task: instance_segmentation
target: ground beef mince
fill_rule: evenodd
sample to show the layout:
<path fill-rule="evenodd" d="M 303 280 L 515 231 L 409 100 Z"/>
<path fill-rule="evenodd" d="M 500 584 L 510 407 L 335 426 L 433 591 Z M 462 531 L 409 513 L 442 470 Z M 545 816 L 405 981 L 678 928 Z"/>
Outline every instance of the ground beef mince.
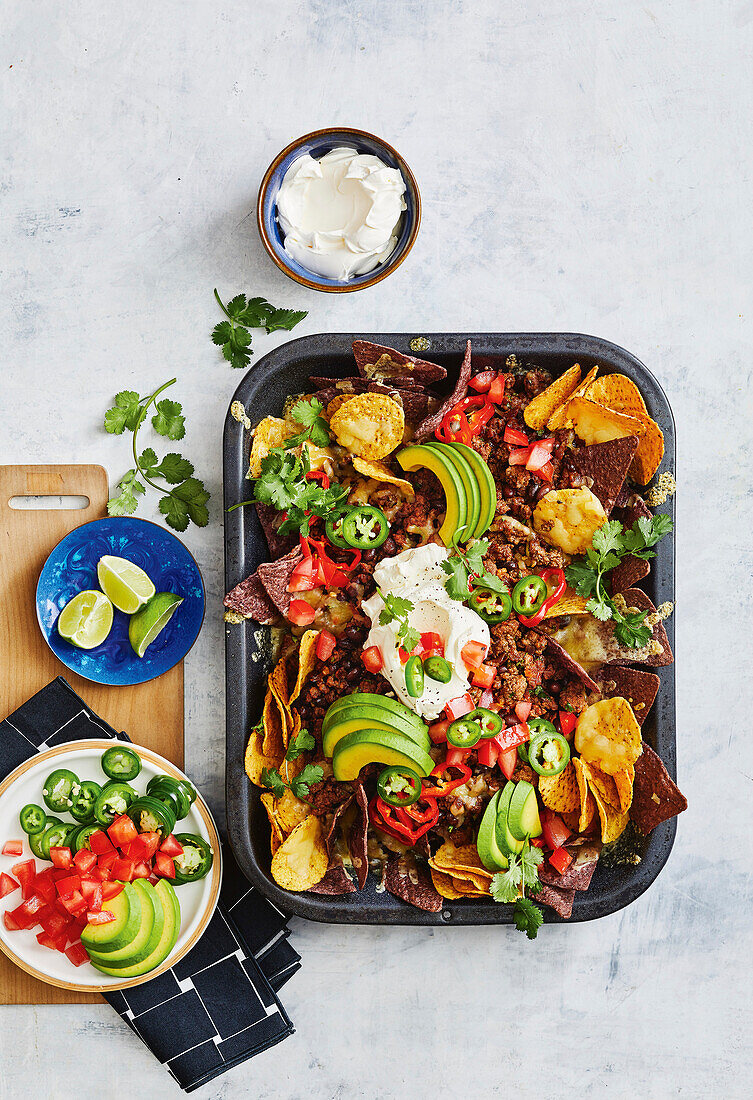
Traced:
<path fill-rule="evenodd" d="M 353 624 L 346 628 L 330 658 L 325 662 L 317 661 L 296 704 L 296 708 L 300 714 L 302 724 L 320 743 L 322 723 L 327 710 L 334 701 L 344 695 L 358 692 L 384 694 L 391 690 L 389 683 L 383 677 L 367 673 L 361 659 L 362 643 L 352 638 L 344 639 Z"/>
<path fill-rule="evenodd" d="M 540 687 L 545 666 L 544 652 L 545 644 L 531 632 L 523 630 L 517 620 L 510 618 L 505 622 L 491 627 L 491 645 L 485 663 L 496 667 L 496 673 L 491 689 L 497 701 L 501 703 L 503 711 L 514 709 L 515 704 L 530 698 L 531 690 Z"/>

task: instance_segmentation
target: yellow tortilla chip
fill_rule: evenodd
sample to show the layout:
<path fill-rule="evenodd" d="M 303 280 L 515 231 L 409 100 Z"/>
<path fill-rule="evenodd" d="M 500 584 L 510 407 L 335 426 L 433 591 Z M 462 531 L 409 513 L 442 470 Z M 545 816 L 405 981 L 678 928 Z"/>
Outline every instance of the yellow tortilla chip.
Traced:
<path fill-rule="evenodd" d="M 252 478 L 260 477 L 262 459 L 266 457 L 272 449 L 280 446 L 296 432 L 295 426 L 277 417 L 267 416 L 254 428 L 253 439 L 249 462 L 249 473 Z"/>
<path fill-rule="evenodd" d="M 661 429 L 651 418 L 647 417 L 642 421 L 646 430 L 640 438 L 638 448 L 629 469 L 629 473 L 639 484 L 646 485 L 652 479 L 660 464 L 664 454 L 664 438 Z"/>
<path fill-rule="evenodd" d="M 592 764 L 585 764 L 589 785 L 595 794 L 614 809 L 620 810 L 620 797 L 613 777 Z"/>
<path fill-rule="evenodd" d="M 658 468 L 664 453 L 664 439 L 660 427 L 649 417 L 642 395 L 633 381 L 624 375 L 612 374 L 596 379 L 588 389 L 587 398 L 618 413 L 622 413 L 635 418 L 643 424 L 644 431 L 639 440 L 638 448 L 630 467 L 630 475 L 641 484 L 648 484 Z"/>
<path fill-rule="evenodd" d="M 272 813 L 279 828 L 283 835 L 283 839 L 293 831 L 295 827 L 307 818 L 311 812 L 310 806 L 296 797 L 290 790 L 286 789 L 281 798 L 277 799 L 272 795 Z M 267 805 L 267 812 L 270 813 L 270 809 Z M 264 794 L 261 801 L 264 801 Z"/>
<path fill-rule="evenodd" d="M 339 443 L 353 454 L 369 459 L 380 459 L 386 457 L 402 442 L 405 424 L 403 408 L 386 395 L 368 392 L 350 398 L 337 410 L 331 420 L 331 428 Z"/>
<path fill-rule="evenodd" d="M 574 398 L 569 400 L 565 410 L 563 427 L 572 427 L 578 437 L 588 445 L 631 436 L 641 437 L 646 432 L 646 421 L 629 415 L 614 411 L 584 398 Z"/>
<path fill-rule="evenodd" d="M 454 884 L 454 881 L 450 875 L 436 870 L 430 866 L 430 871 L 433 884 L 438 893 L 443 897 L 449 900 L 458 900 L 464 896 L 463 892 L 457 889 Z"/>
<path fill-rule="evenodd" d="M 332 417 L 345 402 L 355 395 L 348 393 L 342 393 L 337 395 L 327 404 L 325 414 L 327 418 L 331 420 Z"/>
<path fill-rule="evenodd" d="M 560 815 L 567 828 L 571 830 L 574 833 L 579 833 L 580 813 L 579 809 L 571 812 L 562 812 Z"/>
<path fill-rule="evenodd" d="M 287 708 L 290 702 L 290 696 L 288 686 L 286 658 L 281 657 L 270 674 L 268 680 L 268 685 L 284 708 Z"/>
<path fill-rule="evenodd" d="M 545 806 L 558 813 L 566 813 L 578 811 L 581 803 L 578 783 L 573 763 L 569 762 L 565 768 L 559 775 L 550 777 L 539 776 L 538 791 Z"/>
<path fill-rule="evenodd" d="M 583 553 L 591 544 L 593 536 L 606 521 L 606 514 L 600 501 L 590 489 L 585 487 L 550 490 L 540 499 L 534 510 L 532 521 L 537 534 L 549 543 L 572 555 Z"/>
<path fill-rule="evenodd" d="M 580 812 L 577 832 L 582 833 L 586 832 L 590 825 L 596 812 L 596 806 L 594 798 L 589 788 L 586 768 L 580 759 L 574 758 L 572 762 L 574 767 L 579 792 L 580 804 Z"/>
<path fill-rule="evenodd" d="M 394 475 L 383 462 L 369 462 L 355 455 L 353 459 L 353 465 L 356 470 L 365 476 L 380 482 L 392 484 L 397 487 L 411 499 L 415 496 L 415 490 L 410 482 Z"/>
<path fill-rule="evenodd" d="M 530 402 L 524 411 L 524 420 L 528 426 L 537 431 L 542 430 L 554 413 L 571 395 L 578 385 L 581 377 L 581 369 L 579 365 L 575 364 Z"/>
<path fill-rule="evenodd" d="M 601 838 L 603 843 L 610 843 L 620 837 L 627 826 L 628 814 L 622 813 L 603 799 L 597 791 L 592 788 L 593 795 L 598 811 L 601 824 Z"/>
<path fill-rule="evenodd" d="M 558 602 L 547 609 L 544 615 L 544 619 L 557 617 L 563 615 L 584 615 L 589 613 L 586 609 L 587 599 L 571 592 L 566 591 Z"/>
<path fill-rule="evenodd" d="M 266 756 L 262 749 L 264 734 L 261 723 L 252 728 L 246 750 L 244 761 L 245 771 L 252 783 L 258 786 L 263 786 L 261 778 L 264 769 L 278 768 L 282 762 L 282 756 Z"/>
<path fill-rule="evenodd" d="M 285 889 L 293 891 L 303 891 L 318 883 L 324 876 L 328 868 L 329 858 L 320 819 L 311 813 L 306 819 L 296 826 L 274 854 L 271 864 L 271 872 L 275 881 Z"/>
<path fill-rule="evenodd" d="M 308 630 L 301 636 L 298 652 L 298 667 L 295 685 L 289 699 L 291 704 L 299 697 L 308 676 L 314 667 L 316 659 L 315 649 L 318 633 L 314 630 Z"/>
<path fill-rule="evenodd" d="M 271 792 L 267 792 L 261 795 L 261 801 L 267 812 L 271 830 L 270 839 L 271 850 L 273 855 L 285 839 L 285 834 L 276 815 L 274 807 L 275 800 Z"/>
<path fill-rule="evenodd" d="M 588 706 L 579 714 L 575 735 L 575 747 L 585 762 L 591 764 L 612 776 L 619 771 L 635 763 L 642 750 L 641 731 L 629 702 L 620 696 L 601 700 Z"/>
<path fill-rule="evenodd" d="M 459 846 L 455 846 L 451 841 L 445 841 L 429 863 L 437 868 L 451 873 L 462 872 L 479 875 L 483 878 L 491 879 L 492 874 L 486 870 L 481 862 L 475 844 Z"/>
<path fill-rule="evenodd" d="M 547 428 L 552 431 L 561 429 L 567 426 L 568 418 L 568 409 L 570 402 L 583 396 L 587 393 L 589 387 L 596 377 L 598 371 L 598 367 L 594 367 L 586 376 L 580 384 L 552 414 L 547 421 Z"/>
<path fill-rule="evenodd" d="M 262 725 L 264 733 L 263 742 L 263 752 L 265 756 L 281 760 L 285 753 L 287 738 L 287 714 L 271 687 L 269 687 L 265 699 L 262 716 Z"/>
<path fill-rule="evenodd" d="M 632 804 L 635 769 L 632 764 L 626 768 L 619 771 L 613 777 L 619 800 L 619 810 L 624 813 L 628 811 Z"/>

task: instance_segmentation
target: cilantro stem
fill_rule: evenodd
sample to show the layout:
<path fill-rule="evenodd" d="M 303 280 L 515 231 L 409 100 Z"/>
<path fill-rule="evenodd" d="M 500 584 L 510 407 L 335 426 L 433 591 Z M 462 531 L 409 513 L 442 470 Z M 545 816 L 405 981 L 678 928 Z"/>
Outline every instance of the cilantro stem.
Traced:
<path fill-rule="evenodd" d="M 233 317 L 229 313 L 226 308 L 221 299 L 216 288 L 214 288 L 214 295 L 221 309 L 225 315 L 231 322 L 234 327 L 236 323 Z"/>
<path fill-rule="evenodd" d="M 134 464 L 140 476 L 146 483 L 159 492 L 171 496 L 175 495 L 171 489 L 167 489 L 150 479 L 145 473 L 139 462 L 137 452 L 137 436 L 149 408 L 159 395 L 167 388 L 176 383 L 177 378 L 173 378 L 161 386 L 150 395 L 139 402 L 143 407 L 142 411 L 142 415 L 137 425 L 132 434 L 132 451 Z M 146 400 L 146 404 L 142 403 Z"/>

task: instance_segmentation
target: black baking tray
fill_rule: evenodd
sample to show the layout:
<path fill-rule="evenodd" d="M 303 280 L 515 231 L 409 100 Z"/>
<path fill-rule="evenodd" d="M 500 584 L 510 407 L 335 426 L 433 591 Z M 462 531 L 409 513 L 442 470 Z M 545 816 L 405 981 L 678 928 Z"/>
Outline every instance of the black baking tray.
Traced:
<path fill-rule="evenodd" d="M 475 899 L 445 901 L 441 914 L 422 912 L 379 890 L 371 875 L 363 891 L 339 898 L 283 891 L 270 876 L 269 824 L 257 790 L 246 778 L 243 762 L 249 730 L 260 716 L 269 664 L 269 631 L 250 621 L 239 625 L 226 624 L 226 785 L 228 830 L 235 857 L 248 879 L 284 911 L 319 922 L 412 925 L 476 925 L 512 923 L 512 907 Z M 559 375 L 577 361 L 585 371 L 598 364 L 602 373 L 622 372 L 638 384 L 649 412 L 664 432 L 665 456 L 660 470 L 675 471 L 675 425 L 667 397 L 650 371 L 629 352 L 600 338 L 580 334 L 418 333 L 340 333 L 312 335 L 291 341 L 265 355 L 246 373 L 232 400 L 242 402 L 252 423 L 269 414 L 280 415 L 287 395 L 307 390 L 308 375 L 343 376 L 356 373 L 351 347 L 353 339 L 371 340 L 410 354 L 410 341 L 421 335 L 429 345 L 416 354 L 448 368 L 448 390 L 455 380 L 467 339 L 471 338 L 474 357 L 491 357 L 502 365 L 509 354 Z M 249 434 L 228 411 L 224 434 L 225 574 L 226 591 L 250 574 L 268 554 L 265 539 L 253 507 L 226 509 L 251 495 L 248 479 Z M 640 896 L 657 877 L 670 855 L 676 832 L 676 818 L 659 825 L 648 837 L 639 866 L 597 867 L 589 891 L 576 893 L 571 921 L 587 921 L 619 911 Z M 655 669 L 662 680 L 656 702 L 643 727 L 643 738 L 655 748 L 672 777 L 676 778 L 675 665 Z M 659 543 L 650 574 L 643 585 L 655 605 L 674 598 L 674 534 Z M 674 650 L 674 617 L 664 624 Z M 561 918 L 546 907 L 545 922 L 562 923 Z M 659 509 L 674 517 L 674 500 Z"/>

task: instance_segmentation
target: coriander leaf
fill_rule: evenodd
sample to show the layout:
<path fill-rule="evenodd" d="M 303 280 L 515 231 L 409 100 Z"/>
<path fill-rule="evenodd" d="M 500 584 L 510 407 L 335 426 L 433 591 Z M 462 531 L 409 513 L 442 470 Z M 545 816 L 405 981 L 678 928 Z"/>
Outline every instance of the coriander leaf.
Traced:
<path fill-rule="evenodd" d="M 272 309 L 268 315 L 265 324 L 266 330 L 268 334 L 278 330 L 284 330 L 288 331 L 293 328 L 308 315 L 307 311 L 300 311 L 280 308 L 282 309 Z"/>
<path fill-rule="evenodd" d="M 471 578 L 471 584 L 475 587 L 481 587 L 486 588 L 498 594 L 509 594 L 509 587 L 495 574 L 484 571 L 479 576 Z"/>
<path fill-rule="evenodd" d="M 565 573 L 567 582 L 578 594 L 585 597 L 590 595 L 594 592 L 596 585 L 597 575 L 587 562 L 582 561 L 575 561 L 566 567 Z"/>
<path fill-rule="evenodd" d="M 188 509 L 185 503 L 171 495 L 166 495 L 161 498 L 159 502 L 159 511 L 164 515 L 169 526 L 175 530 L 181 532 L 186 530 L 189 522 Z"/>
<path fill-rule="evenodd" d="M 228 321 L 224 321 L 217 324 L 213 330 L 211 336 L 213 342 L 217 345 L 221 346 L 231 341 L 233 334 L 233 325 Z"/>
<path fill-rule="evenodd" d="M 420 639 L 420 632 L 416 629 L 405 625 L 401 626 L 397 636 L 401 639 L 403 647 L 409 654 L 419 645 Z"/>
<path fill-rule="evenodd" d="M 172 440 L 182 439 L 185 434 L 185 425 L 181 404 L 169 399 L 163 399 L 156 404 L 156 412 L 152 418 L 152 424 L 155 430 L 162 436 L 166 436 Z"/>
<path fill-rule="evenodd" d="M 616 639 L 624 645 L 632 648 L 641 649 L 647 645 L 652 638 L 652 630 L 642 622 L 648 612 L 644 611 L 622 616 L 616 621 L 614 630 Z"/>
<path fill-rule="evenodd" d="M 259 328 L 265 326 L 271 313 L 274 312 L 273 307 L 262 297 L 256 297 L 248 299 L 244 309 L 237 315 L 237 319 L 242 325 L 252 328 Z"/>
<path fill-rule="evenodd" d="M 135 391 L 122 391 L 116 395 L 114 406 L 107 410 L 104 419 L 104 426 L 106 431 L 111 434 L 122 434 L 126 427 L 132 432 L 138 424 L 141 411 L 139 396 Z"/>
<path fill-rule="evenodd" d="M 316 744 L 315 739 L 305 728 L 302 728 L 290 743 L 286 752 L 285 759 L 289 761 L 293 761 L 299 757 L 302 753 L 313 750 Z"/>
<path fill-rule="evenodd" d="M 138 463 L 142 470 L 151 474 L 153 468 L 157 466 L 158 458 L 155 452 L 152 448 L 146 448 L 138 458 Z"/>
<path fill-rule="evenodd" d="M 502 903 L 510 903 L 516 900 L 522 880 L 522 866 L 515 856 L 511 856 L 508 870 L 494 875 L 490 884 L 490 892 L 495 901 Z"/>
<path fill-rule="evenodd" d="M 316 765 L 308 764 L 303 769 L 300 774 L 291 780 L 290 787 L 294 795 L 301 799 L 305 799 L 309 793 L 310 786 L 319 783 L 323 777 L 323 767 Z"/>
<path fill-rule="evenodd" d="M 202 481 L 191 476 L 172 490 L 172 496 L 185 503 L 191 521 L 198 526 L 202 527 L 208 524 L 208 511 L 205 504 L 211 496 L 205 489 Z"/>
<path fill-rule="evenodd" d="M 542 910 L 527 898 L 518 898 L 515 903 L 514 920 L 517 930 L 524 931 L 529 939 L 535 939 L 539 929 L 543 923 L 543 915 Z"/>
<path fill-rule="evenodd" d="M 159 465 L 155 465 L 151 473 L 162 477 L 170 484 L 177 484 L 191 477 L 194 471 L 193 464 L 177 453 L 171 452 L 166 454 Z"/>
<path fill-rule="evenodd" d="M 108 500 L 107 507 L 108 514 L 112 516 L 123 516 L 133 514 L 136 510 L 138 502 L 137 497 L 145 493 L 144 485 L 137 479 L 137 470 L 132 469 L 125 474 L 118 484 L 119 493 Z"/>
<path fill-rule="evenodd" d="M 241 293 L 232 298 L 225 307 L 227 314 L 234 319 L 238 319 L 243 313 L 246 308 L 246 298 L 245 294 Z"/>
<path fill-rule="evenodd" d="M 240 369 L 248 366 L 250 362 L 250 352 L 244 348 L 239 348 L 233 342 L 229 342 L 223 346 L 223 355 L 233 368 Z"/>
<path fill-rule="evenodd" d="M 290 414 L 294 420 L 309 430 L 287 441 L 286 446 L 296 445 L 304 439 L 310 438 L 312 443 L 318 446 L 325 447 L 330 443 L 329 425 L 320 415 L 323 410 L 322 404 L 317 399 L 313 398 L 308 400 L 300 400 L 291 408 Z"/>
<path fill-rule="evenodd" d="M 465 554 L 466 562 L 472 573 L 479 573 L 483 571 L 483 559 L 489 551 L 489 540 L 485 539 L 477 539 L 471 545 L 466 548 Z"/>
<path fill-rule="evenodd" d="M 449 596 L 454 600 L 462 601 L 467 600 L 469 593 L 468 581 L 469 577 L 467 568 L 461 558 L 453 556 L 441 563 L 442 569 L 449 575 L 449 579 L 445 582 L 445 588 Z"/>
<path fill-rule="evenodd" d="M 398 619 L 405 618 L 414 608 L 414 604 L 409 599 L 389 594 L 384 594 L 379 590 L 380 595 L 386 607 L 380 613 L 379 621 L 381 625 L 387 625 L 393 621 Z"/>
<path fill-rule="evenodd" d="M 612 618 L 612 609 L 609 603 L 603 602 L 596 599 L 592 598 L 587 601 L 585 606 L 585 610 L 591 613 L 596 618 L 601 621 L 607 621 Z"/>
<path fill-rule="evenodd" d="M 595 550 L 602 555 L 613 549 L 621 549 L 620 536 L 621 538 L 623 528 L 619 521 L 614 520 L 604 523 L 595 533 L 592 539 L 592 544 Z"/>
<path fill-rule="evenodd" d="M 286 785 L 282 779 L 278 770 L 274 768 L 263 768 L 261 775 L 261 785 L 271 790 L 276 798 L 280 798 L 285 794 Z"/>
<path fill-rule="evenodd" d="M 527 889 L 537 894 L 542 888 L 538 878 L 538 867 L 543 861 L 543 854 L 540 849 L 533 846 L 528 841 L 520 855 L 525 884 Z"/>

